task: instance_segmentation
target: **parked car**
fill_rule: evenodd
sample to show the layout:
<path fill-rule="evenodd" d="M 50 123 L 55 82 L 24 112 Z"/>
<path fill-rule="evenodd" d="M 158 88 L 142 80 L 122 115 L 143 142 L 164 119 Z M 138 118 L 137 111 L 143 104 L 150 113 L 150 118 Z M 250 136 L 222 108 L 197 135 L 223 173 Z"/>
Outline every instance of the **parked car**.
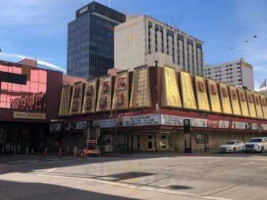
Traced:
<path fill-rule="evenodd" d="M 245 142 L 244 149 L 243 149 L 246 153 L 251 152 L 259 152 L 264 153 L 267 149 L 267 137 L 254 137 L 256 138 L 251 138 L 246 144 Z"/>
<path fill-rule="evenodd" d="M 226 144 L 221 145 L 219 148 L 219 152 L 224 153 L 231 152 L 235 153 L 236 152 L 241 152 L 243 149 L 244 143 L 242 141 L 236 140 L 232 140 L 227 142 L 226 143 Z"/>

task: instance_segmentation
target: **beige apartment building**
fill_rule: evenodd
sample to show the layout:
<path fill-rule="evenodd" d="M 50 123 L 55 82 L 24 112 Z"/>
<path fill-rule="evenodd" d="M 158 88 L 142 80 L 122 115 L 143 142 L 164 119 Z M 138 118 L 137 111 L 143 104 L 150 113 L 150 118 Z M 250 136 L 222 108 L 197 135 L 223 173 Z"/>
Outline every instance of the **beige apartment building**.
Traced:
<path fill-rule="evenodd" d="M 243 86 L 251 90 L 254 90 L 254 81 L 253 70 L 253 66 L 247 62 L 242 58 L 241 59 L 230 62 L 225 63 L 216 65 L 206 65 L 204 71 L 204 75 L 205 77 L 214 79 L 219 81 L 238 86 L 242 87 Z"/>
<path fill-rule="evenodd" d="M 192 75 L 198 74 L 203 75 L 204 60 L 203 57 L 203 41 L 191 36 L 180 30 L 169 25 L 147 16 L 143 15 L 144 16 L 132 17 L 125 22 L 115 27 L 114 38 L 114 67 L 121 69 L 128 69 L 132 70 L 134 67 L 144 65 L 154 65 L 155 60 L 157 60 L 159 65 L 170 65 L 179 70 L 189 71 Z"/>

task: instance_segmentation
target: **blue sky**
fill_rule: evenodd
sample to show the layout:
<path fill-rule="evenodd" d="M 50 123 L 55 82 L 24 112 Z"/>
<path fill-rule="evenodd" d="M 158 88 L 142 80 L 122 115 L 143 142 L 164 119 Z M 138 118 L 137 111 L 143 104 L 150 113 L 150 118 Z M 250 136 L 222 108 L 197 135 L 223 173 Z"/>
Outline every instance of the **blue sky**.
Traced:
<path fill-rule="evenodd" d="M 249 62 L 254 65 L 255 84 L 257 88 L 262 81 L 267 77 L 267 37 L 267 0 L 99 0 L 97 1 L 108 6 L 109 2 L 112 8 L 127 14 L 146 14 L 172 25 L 204 41 L 204 51 L 205 63 L 212 64 L 217 64 L 237 59 L 243 57 Z M 0 55 L 0 59 L 12 59 L 3 53 L 14 54 L 23 55 L 47 61 L 66 69 L 67 29 L 67 23 L 71 21 L 75 18 L 75 11 L 84 5 L 88 4 L 91 0 L 0 0 L 0 47 L 3 51 Z M 257 39 L 253 38 L 253 35 L 258 35 Z"/>

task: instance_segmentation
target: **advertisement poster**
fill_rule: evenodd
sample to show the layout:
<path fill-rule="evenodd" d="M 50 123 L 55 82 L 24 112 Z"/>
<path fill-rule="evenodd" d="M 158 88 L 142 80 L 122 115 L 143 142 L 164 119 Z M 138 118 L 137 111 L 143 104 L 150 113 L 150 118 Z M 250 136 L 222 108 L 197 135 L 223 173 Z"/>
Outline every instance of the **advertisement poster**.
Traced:
<path fill-rule="evenodd" d="M 83 92 L 83 88 L 84 84 L 83 82 L 76 82 L 78 83 L 74 83 L 73 87 L 72 98 L 70 110 L 70 115 L 79 114 L 81 113 L 82 107 Z"/>
<path fill-rule="evenodd" d="M 214 112 L 221 113 L 222 111 L 220 102 L 218 89 L 217 86 L 217 82 L 214 80 L 208 79 L 207 82 L 209 95 L 210 99 L 210 103 L 211 111 Z"/>
<path fill-rule="evenodd" d="M 91 113 L 95 112 L 96 96 L 96 78 L 95 80 L 87 81 L 85 85 L 84 95 L 83 104 L 82 113 Z"/>
<path fill-rule="evenodd" d="M 228 89 L 228 85 L 227 85 L 223 83 L 219 83 L 218 86 L 219 86 L 219 90 L 220 96 L 222 107 L 222 112 L 225 114 L 232 114 L 232 108 L 230 103 L 230 99 Z"/>
<path fill-rule="evenodd" d="M 239 100 L 236 87 L 234 86 L 229 86 L 230 99 L 232 107 L 233 113 L 235 115 L 241 115 L 241 112 Z"/>
<path fill-rule="evenodd" d="M 261 102 L 263 113 L 264 118 L 267 119 L 267 100 L 265 95 L 260 95 Z"/>
<path fill-rule="evenodd" d="M 113 101 L 112 109 L 115 110 L 117 110 L 128 109 L 129 101 L 128 102 L 129 96 L 129 77 L 128 70 L 126 71 L 121 71 L 117 73 L 115 81 Z"/>
<path fill-rule="evenodd" d="M 188 109 L 197 109 L 196 101 L 194 92 L 193 87 L 191 76 L 188 72 L 181 71 L 180 74 L 180 78 L 181 90 L 182 96 L 183 108 Z"/>
<path fill-rule="evenodd" d="M 65 116 L 69 115 L 70 103 L 71 98 L 72 86 L 70 85 L 65 85 L 65 87 L 64 85 L 62 89 L 61 98 L 60 107 L 59 116 Z"/>
<path fill-rule="evenodd" d="M 245 91 L 248 105 L 250 116 L 251 117 L 256 118 L 257 116 L 255 106 L 252 92 L 248 90 Z"/>
<path fill-rule="evenodd" d="M 132 87 L 131 100 L 130 104 L 130 108 L 134 108 L 151 107 L 151 94 L 150 87 L 149 72 L 147 67 L 145 66 L 141 66 L 143 67 L 139 67 L 135 68 L 133 78 Z"/>
<path fill-rule="evenodd" d="M 257 117 L 262 119 L 264 118 L 263 113 L 263 112 L 260 99 L 260 94 L 255 92 L 254 91 L 253 96 L 255 105 L 257 116 Z"/>
<path fill-rule="evenodd" d="M 102 76 L 101 78 L 100 76 L 99 84 L 98 95 L 97 106 L 96 111 L 99 112 L 106 111 L 110 111 L 111 109 L 111 103 L 112 85 L 112 77 L 110 76 Z"/>
<path fill-rule="evenodd" d="M 242 116 L 248 117 L 250 116 L 249 113 L 248 106 L 245 94 L 245 90 L 243 88 L 239 88 L 237 89 L 240 102 L 240 104 Z"/>
<path fill-rule="evenodd" d="M 180 108 L 182 107 L 181 102 L 181 98 L 178 86 L 177 75 L 174 67 L 165 66 L 163 67 L 162 82 L 162 86 L 161 105 L 163 107 L 167 107 Z"/>
<path fill-rule="evenodd" d="M 205 111 L 210 111 L 210 107 L 208 99 L 207 90 L 205 81 L 204 77 L 196 75 L 195 78 L 196 97 L 197 97 L 198 110 Z"/>

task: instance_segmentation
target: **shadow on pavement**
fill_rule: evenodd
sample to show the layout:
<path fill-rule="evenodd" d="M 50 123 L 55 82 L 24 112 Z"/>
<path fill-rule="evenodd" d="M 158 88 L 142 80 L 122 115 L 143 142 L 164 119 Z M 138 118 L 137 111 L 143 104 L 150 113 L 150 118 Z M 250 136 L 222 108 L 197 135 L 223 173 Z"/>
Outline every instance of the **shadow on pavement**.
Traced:
<path fill-rule="evenodd" d="M 11 200 L 15 199 L 24 200 L 48 200 L 46 199 L 53 200 L 57 200 L 61 199 L 68 200 L 83 200 L 87 199 L 102 200 L 108 199 L 109 200 L 135 200 L 132 198 L 123 197 L 112 195 L 104 194 L 88 191 L 76 189 L 60 186 L 50 184 L 36 183 L 32 183 L 4 181 L 0 180 L 0 200 Z"/>

